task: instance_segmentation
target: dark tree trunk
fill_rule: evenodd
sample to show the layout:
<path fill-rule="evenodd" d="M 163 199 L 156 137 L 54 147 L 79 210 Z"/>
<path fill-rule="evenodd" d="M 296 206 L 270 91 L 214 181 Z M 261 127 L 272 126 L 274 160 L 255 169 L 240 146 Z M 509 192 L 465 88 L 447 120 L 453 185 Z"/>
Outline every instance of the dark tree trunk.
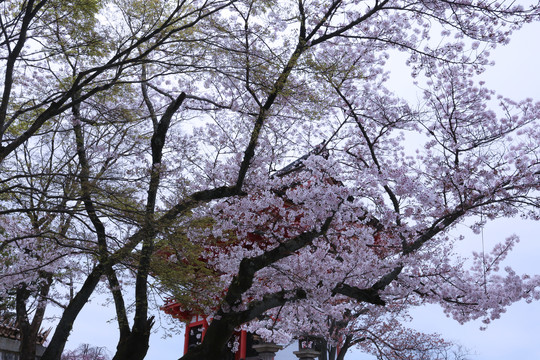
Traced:
<path fill-rule="evenodd" d="M 37 304 L 31 323 L 28 315 L 27 302 L 31 293 L 24 284 L 17 289 L 16 296 L 16 313 L 18 326 L 20 335 L 19 360 L 35 360 L 36 356 L 36 346 L 47 303 L 46 296 L 48 295 L 52 281 L 52 276 L 49 274 L 42 274 L 41 282 L 39 287 L 39 291 L 37 295 Z"/>
<path fill-rule="evenodd" d="M 142 81 L 141 86 L 144 99 L 147 106 L 153 123 L 154 131 L 151 139 L 152 159 L 152 167 L 150 178 L 144 224 L 142 229 L 144 233 L 141 253 L 137 270 L 135 290 L 135 311 L 134 324 L 130 332 L 127 328 L 125 312 L 121 291 L 113 292 L 120 329 L 120 337 L 113 360 L 143 360 L 147 353 L 149 346 L 149 339 L 154 321 L 154 317 L 148 317 L 148 277 L 150 270 L 151 259 L 154 249 L 155 222 L 154 217 L 156 200 L 161 176 L 160 169 L 163 148 L 172 118 L 187 96 L 183 92 L 173 101 L 169 105 L 159 121 L 147 93 L 146 74 L 146 67 L 142 66 Z M 115 282 L 114 278 L 109 277 L 109 281 Z"/>
<path fill-rule="evenodd" d="M 345 358 L 345 356 L 349 348 L 353 345 L 351 336 L 350 335 L 346 337 L 345 341 L 340 350 L 337 356 L 336 360 L 344 360 Z M 360 340 L 358 341 L 362 341 L 364 340 Z"/>
<path fill-rule="evenodd" d="M 151 317 L 135 329 L 135 326 L 130 333 L 121 335 L 117 348 L 116 354 L 114 355 L 113 360 L 143 360 L 147 353 L 149 346 L 149 338 L 154 322 L 154 317 Z"/>
<path fill-rule="evenodd" d="M 230 313 L 226 314 L 219 310 L 214 320 L 210 324 L 206 332 L 202 344 L 189 350 L 180 360 L 220 360 L 227 359 L 231 352 L 227 345 L 229 340 L 233 335 L 237 327 L 244 322 L 239 314 Z"/>
<path fill-rule="evenodd" d="M 55 330 L 54 334 L 41 359 L 42 360 L 59 360 L 63 351 L 69 335 L 72 329 L 75 320 L 81 310 L 88 301 L 103 273 L 103 269 L 101 265 L 99 265 L 92 270 L 82 287 L 76 295 L 70 302 L 68 306 L 63 313 L 61 318 Z"/>
<path fill-rule="evenodd" d="M 318 360 L 335 360 L 332 356 L 332 351 L 333 347 L 329 347 L 329 346 L 328 342 L 324 339 L 323 340 L 322 338 L 317 340 L 317 344 L 316 349 L 321 352 L 320 353 L 318 357 Z"/>
<path fill-rule="evenodd" d="M 26 302 L 30 296 L 30 290 L 29 292 L 24 284 L 17 289 L 16 296 L 16 306 L 17 322 L 20 335 L 20 339 L 19 356 L 20 360 L 35 360 L 35 342 L 37 339 L 37 333 L 33 336 L 26 306 Z"/>

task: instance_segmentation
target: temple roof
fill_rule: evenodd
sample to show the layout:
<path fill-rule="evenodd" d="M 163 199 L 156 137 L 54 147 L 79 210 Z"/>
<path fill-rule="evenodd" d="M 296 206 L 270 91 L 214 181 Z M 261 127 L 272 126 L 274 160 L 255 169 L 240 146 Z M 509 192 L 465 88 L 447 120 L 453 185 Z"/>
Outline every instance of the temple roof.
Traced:
<path fill-rule="evenodd" d="M 293 172 L 301 170 L 304 166 L 304 161 L 312 155 L 320 155 L 324 157 L 328 157 L 328 151 L 326 148 L 326 142 L 323 141 L 322 143 L 316 146 L 308 153 L 295 160 L 276 172 L 275 175 L 281 177 L 289 174 Z"/>
<path fill-rule="evenodd" d="M 5 338 L 16 340 L 20 340 L 20 331 L 15 320 L 0 319 L 0 337 Z M 51 330 L 51 329 L 45 330 L 47 331 L 42 330 L 38 333 L 37 344 L 43 345 L 45 341 Z"/>

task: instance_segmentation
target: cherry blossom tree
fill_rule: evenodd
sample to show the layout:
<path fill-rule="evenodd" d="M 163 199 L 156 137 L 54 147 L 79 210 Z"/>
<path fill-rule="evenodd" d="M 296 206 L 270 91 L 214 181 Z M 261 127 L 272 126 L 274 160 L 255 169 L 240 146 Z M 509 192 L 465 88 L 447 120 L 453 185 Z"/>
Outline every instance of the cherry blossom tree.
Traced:
<path fill-rule="evenodd" d="M 515 239 L 495 249 L 488 259 L 476 258 L 471 270 L 452 260 L 451 230 L 459 223 L 484 213 L 492 218 L 520 215 L 538 219 L 538 181 L 537 142 L 538 104 L 530 100 L 517 102 L 498 96 L 473 80 L 488 62 L 486 47 L 506 42 L 511 31 L 536 15 L 537 10 L 482 2 L 378 2 L 358 4 L 335 2 L 286 3 L 283 16 L 276 8 L 260 9 L 255 2 L 236 7 L 236 22 L 227 20 L 237 40 L 221 47 L 227 50 L 236 45 L 235 61 L 241 63 L 242 73 L 224 74 L 223 81 L 207 80 L 208 94 L 215 88 L 216 98 L 240 88 L 245 98 L 243 106 L 253 106 L 253 127 L 244 154 L 218 165 L 213 160 L 209 182 L 242 183 L 247 196 L 228 199 L 213 206 L 209 213 L 218 220 L 212 234 L 231 244 L 227 249 L 208 250 L 208 260 L 222 276 L 225 295 L 206 310 L 214 317 L 201 345 L 183 357 L 218 359 L 234 329 L 248 322 L 247 328 L 270 340 L 282 341 L 294 336 L 327 332 L 328 313 L 336 322 L 357 306 L 367 306 L 367 313 L 375 315 L 395 306 L 412 306 L 427 302 L 438 303 L 459 322 L 482 317 L 486 323 L 500 316 L 506 306 L 520 299 L 538 299 L 538 277 L 518 276 L 508 267 L 503 276 L 496 270 Z M 423 106 L 417 112 L 384 88 L 383 62 L 389 48 L 410 52 L 409 63 L 425 89 Z M 289 135 L 294 144 L 317 144 L 322 140 L 328 156 L 315 153 L 303 161 L 304 172 L 287 176 L 271 176 L 282 158 L 275 151 Z M 238 123 L 237 116 L 229 121 L 223 113 L 215 122 L 227 131 L 214 147 L 222 153 L 237 154 L 239 137 L 230 137 L 230 129 Z M 266 17 L 285 28 L 287 24 L 293 29 L 282 42 L 261 40 Z M 289 56 L 278 65 L 264 58 L 285 53 Z M 444 38 L 432 44 L 430 34 L 440 26 Z M 223 70 L 232 62 L 225 55 L 215 60 Z M 226 89 L 223 84 L 233 84 L 241 76 L 245 85 Z M 192 240 L 204 242 L 210 234 L 205 232 Z M 247 49 L 257 49 L 257 60 L 250 58 Z M 256 77 L 257 66 L 263 68 L 266 76 Z M 302 131 L 286 132 L 302 122 Z M 406 143 L 406 138 L 417 135 L 415 144 Z M 288 319 L 274 326 L 273 318 Z M 255 241 L 248 234 L 258 234 L 263 238 Z M 308 116 L 313 109 L 317 117 Z"/>
<path fill-rule="evenodd" d="M 4 232 L 1 245 L 2 251 L 1 297 L 13 297 L 21 340 L 20 359 L 35 359 L 35 347 L 47 305 L 56 294 L 54 282 L 70 279 L 72 272 L 69 268 L 76 250 L 72 247 L 68 247 L 67 233 L 74 216 L 66 212 L 68 201 L 74 198 L 76 181 L 72 172 L 65 171 L 68 153 L 62 143 L 63 138 L 61 134 L 53 132 L 40 138 L 36 145 L 23 144 L 13 158 L 6 161 L 5 184 L 13 185 L 8 190 L 9 197 L 3 198 L 2 221 Z"/>
<path fill-rule="evenodd" d="M 61 360 L 108 360 L 111 358 L 106 354 L 106 349 L 99 347 L 94 347 L 88 344 L 81 344 L 77 349 L 69 351 L 62 355 Z"/>

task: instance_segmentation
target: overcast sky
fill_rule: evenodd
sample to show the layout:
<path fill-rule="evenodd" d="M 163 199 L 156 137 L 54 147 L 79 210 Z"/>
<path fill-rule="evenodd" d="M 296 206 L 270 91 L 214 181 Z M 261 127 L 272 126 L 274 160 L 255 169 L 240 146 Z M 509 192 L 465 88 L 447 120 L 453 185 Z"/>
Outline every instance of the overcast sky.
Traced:
<path fill-rule="evenodd" d="M 418 309 L 413 312 L 414 317 L 413 326 L 426 332 L 438 332 L 448 340 L 452 340 L 468 348 L 477 354 L 470 358 L 474 360 L 507 360 L 511 359 L 530 360 L 540 359 L 540 303 L 527 304 L 519 303 L 510 307 L 501 319 L 494 322 L 484 331 L 479 330 L 480 322 L 473 322 L 463 325 L 445 317 L 440 308 L 433 306 Z M 496 65 L 483 75 L 487 86 L 496 90 L 506 96 L 518 100 L 528 97 L 540 99 L 539 39 L 540 35 L 540 24 L 531 24 L 515 34 L 511 43 L 492 52 Z M 495 243 L 503 241 L 508 236 L 514 233 L 520 236 L 522 240 L 505 263 L 512 266 L 520 273 L 540 274 L 540 223 L 510 219 L 487 225 L 483 233 L 486 250 L 489 250 Z M 75 348 L 81 343 L 88 343 L 98 346 L 106 346 L 112 354 L 118 337 L 114 319 L 113 307 L 95 299 L 85 307 L 76 322 L 67 349 Z M 153 360 L 169 360 L 178 359 L 182 354 L 184 336 L 171 334 L 165 338 L 158 319 L 157 327 L 160 331 L 152 336 L 150 350 L 146 359 Z M 473 234 L 464 225 L 456 229 L 467 238 L 460 245 L 463 254 L 468 254 L 471 250 L 482 251 L 482 236 Z M 375 360 L 373 356 L 366 355 L 354 350 L 347 356 L 347 360 Z M 276 360 L 294 360 L 291 349 L 280 354 Z M 161 320 L 166 320 L 164 313 Z"/>

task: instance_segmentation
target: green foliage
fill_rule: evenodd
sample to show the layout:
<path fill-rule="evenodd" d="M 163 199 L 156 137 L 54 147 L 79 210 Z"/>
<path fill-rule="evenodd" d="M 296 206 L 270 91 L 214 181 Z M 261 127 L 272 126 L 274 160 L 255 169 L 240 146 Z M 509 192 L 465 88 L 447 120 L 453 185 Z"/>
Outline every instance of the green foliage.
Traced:
<path fill-rule="evenodd" d="M 149 30 L 160 26 L 170 12 L 171 2 L 160 0 L 114 0 L 113 2 L 122 13 L 126 22 L 127 23 L 132 34 L 144 34 Z"/>
<path fill-rule="evenodd" d="M 99 30 L 98 25 L 97 16 L 105 4 L 105 1 L 99 0 L 70 0 L 68 1 L 56 0 L 50 3 L 45 12 L 42 18 L 47 29 L 49 45 L 53 53 L 59 52 L 65 55 L 74 56 L 79 56 L 83 55 L 91 57 L 99 56 L 103 56 L 110 47 L 103 32 Z"/>
<path fill-rule="evenodd" d="M 15 297 L 13 296 L 7 296 L 3 298 L 0 297 L 0 323 L 5 322 L 9 322 L 13 320 L 15 320 L 16 315 L 15 314 Z"/>
<path fill-rule="evenodd" d="M 190 241 L 187 235 L 187 229 L 200 230 L 209 228 L 212 224 L 212 219 L 193 220 L 188 224 L 170 229 L 166 237 L 157 244 L 156 251 L 152 260 L 152 272 L 162 287 L 172 294 L 177 302 L 186 310 L 194 310 L 200 313 L 205 313 L 205 309 L 214 307 L 218 304 L 223 288 L 220 279 L 220 274 L 210 267 L 207 262 L 201 255 L 205 246 L 209 246 L 216 240 L 211 237 L 207 238 L 208 243 L 204 245 Z"/>
<path fill-rule="evenodd" d="M 37 107 L 26 109 L 30 103 L 24 99 L 21 101 L 17 101 L 15 100 L 10 102 L 10 105 L 14 112 L 24 109 L 24 110 L 10 125 L 6 130 L 6 134 L 7 134 L 13 137 L 17 137 L 23 134 L 33 122 L 37 116 L 39 116 L 44 109 L 41 107 Z M 52 119 L 43 123 L 43 130 L 47 131 L 56 121 Z"/>

